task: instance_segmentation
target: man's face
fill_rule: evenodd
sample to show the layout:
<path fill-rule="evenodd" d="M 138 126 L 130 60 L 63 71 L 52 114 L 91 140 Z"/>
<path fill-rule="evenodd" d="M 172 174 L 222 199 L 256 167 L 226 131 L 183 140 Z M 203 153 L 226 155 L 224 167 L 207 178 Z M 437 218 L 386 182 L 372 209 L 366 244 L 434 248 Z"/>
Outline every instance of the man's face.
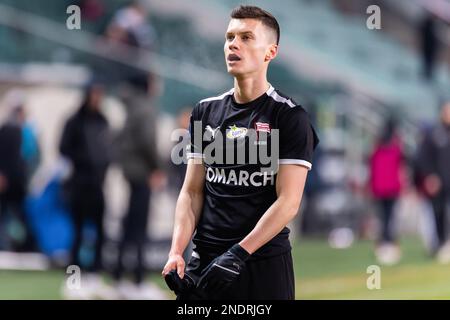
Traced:
<path fill-rule="evenodd" d="M 89 107 L 90 107 L 92 111 L 98 111 L 100 110 L 100 106 L 104 95 L 104 91 L 102 86 L 98 85 L 95 85 L 91 90 L 89 94 Z"/>
<path fill-rule="evenodd" d="M 234 76 L 240 76 L 259 73 L 266 70 L 268 63 L 277 55 L 277 47 L 274 32 L 262 24 L 262 22 L 255 19 L 232 19 L 229 24 L 225 37 L 224 53 L 228 72 Z"/>

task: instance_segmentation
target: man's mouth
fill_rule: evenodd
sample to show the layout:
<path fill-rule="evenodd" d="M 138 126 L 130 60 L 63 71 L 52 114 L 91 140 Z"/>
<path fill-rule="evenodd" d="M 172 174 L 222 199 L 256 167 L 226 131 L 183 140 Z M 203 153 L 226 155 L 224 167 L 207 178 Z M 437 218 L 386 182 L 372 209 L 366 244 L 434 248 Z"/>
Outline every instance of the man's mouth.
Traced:
<path fill-rule="evenodd" d="M 234 54 L 229 54 L 227 58 L 228 61 L 240 61 L 241 59 L 238 55 Z"/>

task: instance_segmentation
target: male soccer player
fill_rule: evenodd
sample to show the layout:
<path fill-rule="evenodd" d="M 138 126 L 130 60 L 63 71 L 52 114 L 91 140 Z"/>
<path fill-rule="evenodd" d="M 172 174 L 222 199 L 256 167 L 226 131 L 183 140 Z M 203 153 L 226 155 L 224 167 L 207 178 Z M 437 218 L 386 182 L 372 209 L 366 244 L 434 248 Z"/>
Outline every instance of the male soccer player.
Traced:
<path fill-rule="evenodd" d="M 192 112 L 190 129 L 191 147 L 185 180 L 177 203 L 172 244 L 168 260 L 162 272 L 170 288 L 175 291 L 178 299 L 294 299 L 295 294 L 293 265 L 287 225 L 297 215 L 314 148 L 318 140 L 307 114 L 302 107 L 273 88 L 267 81 L 268 64 L 277 56 L 280 33 L 278 21 L 269 13 L 255 6 L 240 6 L 232 11 L 231 18 L 225 37 L 224 53 L 228 72 L 234 77 L 234 88 L 221 95 L 200 101 Z M 265 146 L 270 151 L 271 162 L 276 161 L 276 170 L 271 170 L 258 151 Z M 195 231 L 193 241 L 195 248 L 186 267 L 182 255 Z M 223 146 L 210 153 L 212 144 Z M 243 150 L 246 157 L 244 161 L 239 161 Z M 251 161 L 256 149 L 257 161 Z M 224 161 L 217 161 L 221 153 Z M 215 161 L 208 161 L 212 156 Z"/>

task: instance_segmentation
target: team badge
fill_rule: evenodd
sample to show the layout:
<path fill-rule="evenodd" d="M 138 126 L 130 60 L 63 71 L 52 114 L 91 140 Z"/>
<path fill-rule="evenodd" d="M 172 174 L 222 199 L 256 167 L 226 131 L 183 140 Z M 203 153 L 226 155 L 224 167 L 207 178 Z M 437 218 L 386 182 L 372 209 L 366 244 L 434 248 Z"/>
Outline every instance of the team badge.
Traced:
<path fill-rule="evenodd" d="M 257 122 L 255 124 L 255 128 L 257 132 L 263 132 L 270 133 L 271 131 L 271 129 L 269 123 Z"/>
<path fill-rule="evenodd" d="M 230 128 L 226 130 L 226 137 L 229 139 L 237 139 L 245 137 L 247 133 L 248 129 L 243 127 L 238 127 L 235 125 L 231 126 L 228 127 Z"/>

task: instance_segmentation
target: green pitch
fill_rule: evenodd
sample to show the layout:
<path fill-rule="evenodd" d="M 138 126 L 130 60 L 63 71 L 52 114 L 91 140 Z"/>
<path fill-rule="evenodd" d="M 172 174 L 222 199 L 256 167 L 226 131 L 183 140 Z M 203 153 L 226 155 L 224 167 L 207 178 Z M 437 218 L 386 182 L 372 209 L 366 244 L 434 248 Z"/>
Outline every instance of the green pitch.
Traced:
<path fill-rule="evenodd" d="M 294 257 L 296 281 L 296 299 L 450 299 L 450 265 L 440 265 L 427 256 L 420 242 L 415 239 L 407 239 L 402 242 L 403 259 L 398 265 L 390 267 L 381 266 L 381 289 L 368 290 L 366 284 L 367 278 L 371 275 L 366 273 L 367 267 L 376 263 L 373 254 L 373 244 L 369 242 L 358 242 L 348 249 L 342 250 L 332 249 L 322 240 L 303 240 L 295 243 L 293 253 Z M 0 271 L 0 299 L 60 299 L 60 289 L 65 277 L 63 271 L 29 272 L 15 271 Z M 158 274 L 149 277 L 164 288 L 164 283 Z"/>
<path fill-rule="evenodd" d="M 381 266 L 381 288 L 370 290 L 366 286 L 367 279 L 371 274 L 367 274 L 367 266 L 377 264 L 373 252 L 373 243 L 368 241 L 360 242 L 345 250 L 332 249 L 323 241 L 305 241 L 294 246 L 294 255 L 296 279 L 296 299 L 450 299 L 450 265 L 441 265 L 427 255 L 420 241 L 413 239 L 406 239 L 401 242 L 403 257 L 400 263 L 394 266 Z"/>

